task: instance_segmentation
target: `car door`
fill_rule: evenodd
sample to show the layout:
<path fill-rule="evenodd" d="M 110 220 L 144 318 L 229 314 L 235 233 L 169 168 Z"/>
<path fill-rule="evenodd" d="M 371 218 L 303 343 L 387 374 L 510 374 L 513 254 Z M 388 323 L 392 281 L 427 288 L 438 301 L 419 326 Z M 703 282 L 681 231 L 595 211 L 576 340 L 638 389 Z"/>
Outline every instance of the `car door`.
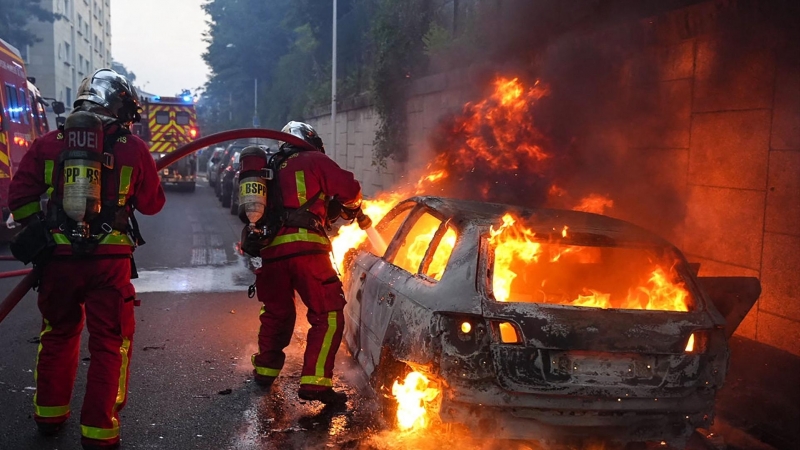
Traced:
<path fill-rule="evenodd" d="M 344 280 L 347 303 L 345 310 L 346 321 L 344 338 L 353 355 L 359 362 L 367 373 L 372 373 L 372 361 L 364 357 L 370 353 L 362 350 L 381 345 L 374 326 L 375 310 L 380 296 L 382 280 L 374 274 L 382 272 L 384 251 L 373 248 L 367 240 L 359 247 L 358 254 L 353 264 L 346 268 L 347 272 Z M 386 243 L 391 243 L 396 233 L 413 209 L 415 203 L 407 203 L 397 207 L 388 213 L 375 228 Z"/>
<path fill-rule="evenodd" d="M 447 261 L 434 261 L 434 253 L 442 234 L 437 233 L 443 226 L 443 221 L 421 205 L 410 216 L 396 234 L 383 257 L 370 268 L 368 278 L 374 278 L 375 287 L 369 286 L 371 297 L 361 308 L 371 323 L 367 345 L 362 350 L 369 353 L 366 357 L 373 367 L 379 363 L 382 349 L 388 339 L 401 339 L 402 336 L 386 336 L 393 315 L 401 304 L 407 311 L 423 313 L 426 308 L 421 305 L 420 299 L 411 298 L 414 292 L 428 286 L 440 276 Z M 393 334 L 402 331 L 393 329 Z"/>

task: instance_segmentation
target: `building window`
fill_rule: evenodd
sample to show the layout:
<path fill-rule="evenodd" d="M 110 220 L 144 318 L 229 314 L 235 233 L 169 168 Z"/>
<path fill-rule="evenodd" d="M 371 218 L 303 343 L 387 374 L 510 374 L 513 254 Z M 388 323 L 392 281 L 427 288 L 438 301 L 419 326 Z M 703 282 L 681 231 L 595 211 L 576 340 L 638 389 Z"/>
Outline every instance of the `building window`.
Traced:
<path fill-rule="evenodd" d="M 84 22 L 84 37 L 87 43 L 89 40 L 89 24 L 88 22 Z"/>
<path fill-rule="evenodd" d="M 73 102 L 72 99 L 72 89 L 68 87 L 65 89 L 66 95 L 65 102 L 66 104 L 71 106 Z"/>
<path fill-rule="evenodd" d="M 81 15 L 79 13 L 78 16 L 78 23 L 77 32 L 78 34 L 82 34 L 83 32 L 83 19 Z"/>
<path fill-rule="evenodd" d="M 69 43 L 65 41 L 64 45 L 65 53 L 65 60 L 66 64 L 70 64 L 71 56 L 71 47 Z"/>
<path fill-rule="evenodd" d="M 81 70 L 83 69 L 84 65 L 84 58 L 83 56 L 79 54 L 78 57 L 78 69 Z"/>
<path fill-rule="evenodd" d="M 88 59 L 85 62 L 86 72 L 87 74 L 91 72 L 90 65 L 90 63 Z"/>

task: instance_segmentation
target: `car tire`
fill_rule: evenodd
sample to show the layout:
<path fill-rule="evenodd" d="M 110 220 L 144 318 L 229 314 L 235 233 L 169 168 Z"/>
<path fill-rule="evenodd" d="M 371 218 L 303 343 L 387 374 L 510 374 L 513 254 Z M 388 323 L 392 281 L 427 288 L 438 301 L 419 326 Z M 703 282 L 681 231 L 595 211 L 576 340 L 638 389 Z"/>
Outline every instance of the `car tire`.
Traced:
<path fill-rule="evenodd" d="M 233 194 L 231 195 L 230 204 L 230 214 L 233 215 L 237 215 L 238 213 L 238 203 L 234 202 L 232 196 L 233 198 Z"/>
<path fill-rule="evenodd" d="M 390 352 L 384 348 L 381 353 L 381 358 L 378 366 L 373 373 L 371 379 L 371 383 L 378 399 L 380 413 L 387 426 L 394 429 L 397 419 L 397 404 L 392 393 L 392 387 L 395 381 L 404 379 L 407 373 L 411 371 L 408 365 L 394 359 Z"/>
<path fill-rule="evenodd" d="M 223 191 L 221 197 L 221 206 L 224 208 L 228 208 L 230 207 L 232 202 L 231 200 L 231 196 L 230 194 Z"/>

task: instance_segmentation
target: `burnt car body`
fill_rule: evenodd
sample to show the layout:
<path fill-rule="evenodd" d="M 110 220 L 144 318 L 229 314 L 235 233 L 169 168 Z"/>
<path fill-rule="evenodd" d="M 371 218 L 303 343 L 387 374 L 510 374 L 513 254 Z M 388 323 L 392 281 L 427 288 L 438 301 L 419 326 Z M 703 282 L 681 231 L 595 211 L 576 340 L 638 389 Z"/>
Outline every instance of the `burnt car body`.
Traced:
<path fill-rule="evenodd" d="M 674 246 L 634 225 L 608 217 L 581 212 L 539 209 L 532 210 L 509 206 L 430 197 L 415 197 L 399 204 L 375 227 L 388 245 L 385 253 L 372 249 L 368 241 L 345 258 L 344 290 L 347 297 L 345 343 L 368 377 L 379 398 L 391 398 L 390 385 L 411 369 L 424 373 L 442 389 L 436 407 L 442 423 L 462 424 L 471 430 L 497 438 L 566 441 L 585 438 L 602 438 L 621 443 L 665 441 L 680 448 L 697 427 L 708 427 L 713 419 L 715 393 L 724 383 L 729 357 L 727 340 L 760 294 L 760 282 L 753 278 L 700 278 Z M 678 259 L 675 267 L 692 298 L 692 307 L 687 312 L 590 308 L 542 302 L 495 301 L 492 280 L 495 264 L 489 237 L 507 211 L 519 215 L 543 239 L 559 233 L 565 225 L 571 230 L 566 243 L 614 252 L 616 248 L 666 252 Z M 432 238 L 425 240 L 424 258 L 405 269 L 402 252 L 413 246 L 406 239 L 417 224 L 432 217 L 440 224 Z M 438 273 L 428 272 L 448 229 L 455 232 L 453 248 Z M 503 327 L 514 330 L 513 339 L 505 339 Z M 688 352 L 687 341 L 697 335 L 696 346 Z"/>

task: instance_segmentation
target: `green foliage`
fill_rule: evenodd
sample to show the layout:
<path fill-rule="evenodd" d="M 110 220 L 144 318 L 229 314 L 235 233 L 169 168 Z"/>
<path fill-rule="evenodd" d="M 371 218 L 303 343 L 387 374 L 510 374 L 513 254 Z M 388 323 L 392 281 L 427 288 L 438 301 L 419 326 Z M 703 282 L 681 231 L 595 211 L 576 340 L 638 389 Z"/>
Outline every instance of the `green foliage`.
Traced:
<path fill-rule="evenodd" d="M 403 162 L 407 155 L 407 125 L 405 108 L 407 92 L 412 80 L 422 73 L 426 59 L 424 54 L 425 46 L 423 38 L 430 28 L 433 7 L 432 0 L 378 0 L 371 35 L 375 52 L 372 67 L 372 91 L 376 110 L 379 115 L 379 124 L 376 136 L 374 157 L 377 163 L 385 165 L 387 158 L 392 157 Z"/>
<path fill-rule="evenodd" d="M 433 56 L 447 49 L 453 41 L 452 35 L 449 29 L 445 28 L 437 23 L 433 22 L 427 32 L 423 37 L 423 41 L 425 45 L 424 53 L 428 56 Z"/>
<path fill-rule="evenodd" d="M 32 45 L 42 40 L 26 28 L 31 20 L 37 20 L 45 22 L 52 22 L 61 16 L 52 13 L 41 7 L 38 2 L 29 0 L 0 0 L 0 37 L 16 47 L 20 49 L 27 45 Z"/>

